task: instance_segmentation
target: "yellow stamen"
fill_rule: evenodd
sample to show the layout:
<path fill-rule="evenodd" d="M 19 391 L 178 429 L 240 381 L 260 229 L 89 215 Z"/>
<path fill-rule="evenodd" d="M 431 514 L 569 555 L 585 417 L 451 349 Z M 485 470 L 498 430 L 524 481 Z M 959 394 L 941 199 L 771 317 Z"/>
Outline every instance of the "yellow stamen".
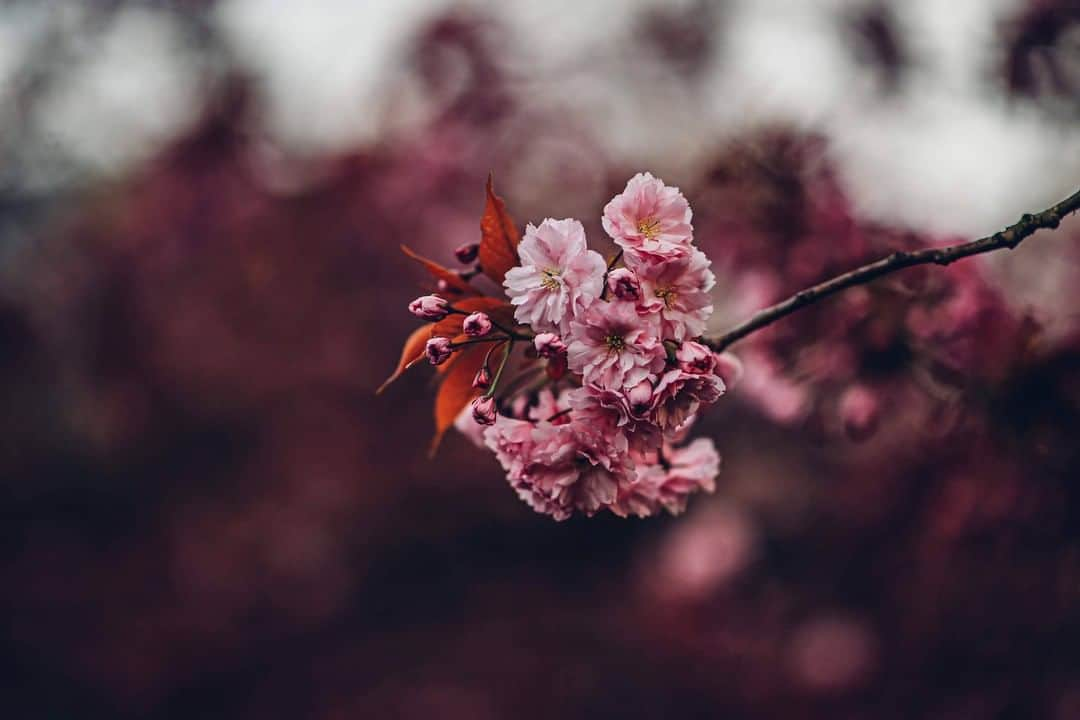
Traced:
<path fill-rule="evenodd" d="M 541 286 L 545 289 L 552 291 L 557 290 L 560 286 L 557 269 L 548 269 L 542 271 L 542 275 Z"/>
<path fill-rule="evenodd" d="M 677 292 L 669 288 L 657 288 L 654 292 L 655 297 L 662 299 L 667 309 L 671 309 L 677 297 Z"/>
<path fill-rule="evenodd" d="M 648 239 L 654 239 L 659 234 L 660 228 L 660 221 L 653 217 L 648 217 L 638 221 L 637 226 L 638 231 Z"/>
<path fill-rule="evenodd" d="M 625 341 L 621 336 L 615 335 L 609 335 L 605 337 L 605 341 L 611 351 L 618 353 L 622 351 L 625 347 Z"/>

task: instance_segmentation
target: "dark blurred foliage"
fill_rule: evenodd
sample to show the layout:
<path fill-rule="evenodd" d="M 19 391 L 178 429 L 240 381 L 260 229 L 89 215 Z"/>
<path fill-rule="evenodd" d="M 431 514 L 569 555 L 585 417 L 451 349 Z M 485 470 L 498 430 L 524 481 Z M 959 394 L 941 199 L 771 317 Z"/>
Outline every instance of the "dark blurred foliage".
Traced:
<path fill-rule="evenodd" d="M 516 103 L 514 85 L 498 61 L 497 28 L 454 14 L 424 29 L 409 65 L 444 109 L 402 142 L 298 167 L 259 137 L 245 81 L 227 82 L 200 125 L 120 184 L 98 188 L 52 221 L 19 257 L 21 282 L 0 294 L 0 438 L 7 717 L 439 717 L 1072 718 L 1080 716 L 1080 455 L 1080 334 L 1050 339 L 1033 319 L 1015 313 L 976 262 L 909 272 L 812 307 L 735 347 L 747 365 L 746 381 L 702 423 L 726 457 L 716 497 L 696 499 L 686 517 L 638 522 L 606 518 L 555 523 L 518 503 L 490 456 L 451 438 L 432 462 L 422 456 L 430 435 L 428 372 L 416 369 L 383 396 L 373 396 L 414 322 L 404 310 L 422 276 L 396 249 L 403 241 L 443 260 L 476 230 L 486 172 L 510 179 L 507 199 L 524 222 L 545 211 L 516 162 L 562 127 Z M 714 260 L 720 314 L 739 315 L 884 252 L 948 240 L 860 222 L 825 159 L 823 139 L 777 127 L 717 150 L 700 182 L 685 186 L 702 246 Z M 648 39 L 690 74 L 710 44 L 677 14 L 664 14 Z M 901 62 L 883 23 L 871 14 L 861 25 L 885 68 Z M 571 169 L 553 180 L 560 194 L 594 196 L 595 180 Z M 614 192 L 632 170 L 597 157 L 604 192 Z M 1036 242 L 1080 242 L 1076 224 Z"/>
<path fill-rule="evenodd" d="M 1011 93 L 1040 101 L 1041 105 L 1071 121 L 1076 121 L 1080 114 L 1080 4 L 1075 0 L 1029 0 L 1027 7 L 1006 23 L 1002 31 L 1006 45 L 1003 72 L 1006 85 Z"/>

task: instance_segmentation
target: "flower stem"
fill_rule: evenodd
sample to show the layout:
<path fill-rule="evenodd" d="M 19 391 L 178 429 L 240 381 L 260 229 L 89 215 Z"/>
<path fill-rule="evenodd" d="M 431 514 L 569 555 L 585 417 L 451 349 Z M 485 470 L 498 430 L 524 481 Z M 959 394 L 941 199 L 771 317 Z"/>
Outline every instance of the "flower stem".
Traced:
<path fill-rule="evenodd" d="M 506 343 L 504 353 L 498 369 L 490 387 L 483 397 L 492 397 L 496 390 L 501 377 L 510 357 L 514 343 L 512 339 Z"/>

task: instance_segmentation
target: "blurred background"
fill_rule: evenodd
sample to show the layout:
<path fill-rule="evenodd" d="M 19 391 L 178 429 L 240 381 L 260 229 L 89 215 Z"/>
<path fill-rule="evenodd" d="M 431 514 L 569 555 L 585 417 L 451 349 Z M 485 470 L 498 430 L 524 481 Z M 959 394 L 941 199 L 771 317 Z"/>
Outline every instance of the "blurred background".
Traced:
<path fill-rule="evenodd" d="M 734 346 L 747 376 L 700 424 L 725 457 L 716 494 L 694 498 L 685 517 L 632 521 L 603 517 L 556 523 L 519 503 L 490 455 L 451 435 L 433 461 L 423 457 L 432 431 L 429 370 L 421 367 L 375 398 L 415 320 L 404 309 L 426 279 L 397 249 L 401 242 L 452 266 L 452 248 L 476 239 L 488 171 L 519 222 L 578 216 L 602 251 L 601 208 L 635 171 L 649 170 L 682 189 L 694 208 L 698 242 L 715 262 L 717 332 L 795 290 L 893 250 L 975 238 L 1059 200 L 1080 187 L 1080 5 L 1074 0 L 317 0 L 6 1 L 0 4 L 0 510 L 5 718 L 697 718 L 1080 718 L 1080 217 L 1007 251 L 945 268 L 913 269 L 805 310 Z"/>

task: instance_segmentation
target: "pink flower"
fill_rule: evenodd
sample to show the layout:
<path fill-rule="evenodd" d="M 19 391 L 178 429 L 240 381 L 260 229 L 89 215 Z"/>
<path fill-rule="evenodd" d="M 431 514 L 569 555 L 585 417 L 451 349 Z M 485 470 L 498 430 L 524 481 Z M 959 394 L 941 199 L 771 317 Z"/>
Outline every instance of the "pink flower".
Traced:
<path fill-rule="evenodd" d="M 463 331 L 465 335 L 472 337 L 481 337 L 487 335 L 491 330 L 493 325 L 487 314 L 482 312 L 474 312 L 466 317 L 463 323 Z"/>
<path fill-rule="evenodd" d="M 410 312 L 420 319 L 431 321 L 438 321 L 443 319 L 448 313 L 448 303 L 445 299 L 435 295 L 427 295 L 418 298 L 409 303 L 409 308 Z"/>
<path fill-rule="evenodd" d="M 568 348 L 568 364 L 572 371 L 583 375 L 584 382 L 608 389 L 631 387 L 663 371 L 666 360 L 666 351 L 649 322 L 638 314 L 632 304 L 623 302 L 596 302 L 582 315 L 581 320 L 571 323 L 571 342 Z"/>
<path fill-rule="evenodd" d="M 658 427 L 649 420 L 652 391 L 650 383 L 646 380 L 626 394 L 622 391 L 587 385 L 568 392 L 568 401 L 574 421 L 594 429 L 594 432 L 610 437 L 624 435 L 630 449 L 640 453 L 654 451 L 659 448 L 662 437 Z M 642 386 L 646 391 L 643 399 L 639 390 Z"/>
<path fill-rule="evenodd" d="M 700 490 L 712 493 L 715 489 L 715 479 L 719 472 L 720 458 L 711 439 L 699 438 L 682 449 L 667 448 L 665 453 L 669 468 L 656 464 L 639 467 L 635 482 L 622 487 L 617 502 L 612 505 L 612 511 L 619 516 L 635 515 L 639 517 L 648 517 L 663 508 L 673 515 L 681 514 L 685 510 L 689 495 Z"/>
<path fill-rule="evenodd" d="M 567 519 L 576 511 L 592 515 L 614 502 L 618 496 L 620 487 L 630 483 L 635 475 L 624 444 L 595 434 L 575 421 L 561 426 L 543 422 L 536 424 L 499 416 L 494 426 L 485 433 L 485 440 L 507 473 L 508 480 L 521 499 L 538 512 L 550 515 L 557 520 Z"/>
<path fill-rule="evenodd" d="M 688 203 L 677 188 L 669 187 L 649 173 L 639 173 L 629 180 L 623 193 L 616 196 L 605 207 L 602 220 L 604 229 L 629 256 L 643 259 L 664 260 L 689 253 L 692 239 L 691 210 Z"/>
<path fill-rule="evenodd" d="M 425 353 L 427 358 L 432 365 L 439 365 L 447 361 L 453 352 L 453 348 L 450 339 L 443 337 L 436 337 L 428 340 L 425 346 Z"/>
<path fill-rule="evenodd" d="M 549 331 L 565 333 L 572 319 L 601 295 L 606 264 L 600 254 L 587 249 L 584 230 L 580 222 L 570 219 L 561 220 L 545 219 L 538 228 L 529 224 L 518 248 L 521 266 L 510 269 L 506 274 L 504 285 L 515 309 L 515 319 L 540 332 Z"/>
<path fill-rule="evenodd" d="M 696 413 L 702 405 L 708 405 L 718 400 L 725 390 L 724 384 L 718 375 L 712 373 L 706 374 L 689 373 L 677 368 L 667 372 L 661 377 L 654 390 L 650 419 L 666 433 L 674 432 Z"/>
<path fill-rule="evenodd" d="M 635 301 L 640 297 L 641 289 L 635 273 L 626 267 L 613 270 L 608 274 L 607 283 L 608 291 L 616 298 L 620 300 Z"/>
<path fill-rule="evenodd" d="M 639 312 L 643 314 L 654 314 L 660 318 L 662 338 L 680 340 L 699 336 L 704 333 L 708 320 L 714 311 L 710 292 L 715 284 L 715 275 L 708 269 L 711 263 L 702 251 L 695 249 L 687 255 L 669 261 L 636 263 L 634 268 L 641 284 L 641 299 L 638 305 Z"/>

